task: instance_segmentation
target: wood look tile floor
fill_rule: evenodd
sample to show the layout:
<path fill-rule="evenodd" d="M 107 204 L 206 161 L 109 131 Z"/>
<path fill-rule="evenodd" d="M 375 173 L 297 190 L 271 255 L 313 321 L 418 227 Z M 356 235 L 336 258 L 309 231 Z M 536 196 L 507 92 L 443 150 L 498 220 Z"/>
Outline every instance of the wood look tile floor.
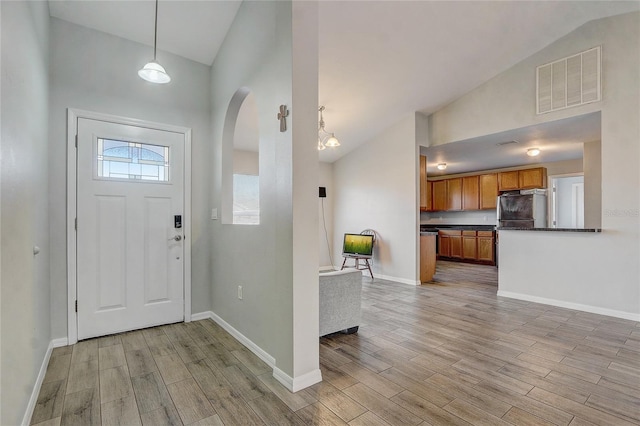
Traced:
<path fill-rule="evenodd" d="M 544 305 L 496 297 L 497 272 L 494 267 L 440 262 L 433 283 L 416 287 L 363 277 L 363 320 L 357 335 L 336 334 L 320 339 L 320 361 L 324 381 L 292 395 L 273 378 L 270 368 L 211 320 L 169 325 L 84 341 L 53 351 L 32 419 L 32 424 L 61 425 L 251 425 L 255 424 L 348 425 L 623 425 L 640 424 L 640 323 Z"/>

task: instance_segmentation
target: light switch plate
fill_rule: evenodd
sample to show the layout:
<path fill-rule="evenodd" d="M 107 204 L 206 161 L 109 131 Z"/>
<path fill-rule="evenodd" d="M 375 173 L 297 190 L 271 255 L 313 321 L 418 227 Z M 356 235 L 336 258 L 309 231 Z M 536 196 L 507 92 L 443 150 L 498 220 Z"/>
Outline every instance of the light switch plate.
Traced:
<path fill-rule="evenodd" d="M 217 208 L 213 208 L 211 211 L 211 220 L 217 220 L 218 218 L 218 210 Z"/>

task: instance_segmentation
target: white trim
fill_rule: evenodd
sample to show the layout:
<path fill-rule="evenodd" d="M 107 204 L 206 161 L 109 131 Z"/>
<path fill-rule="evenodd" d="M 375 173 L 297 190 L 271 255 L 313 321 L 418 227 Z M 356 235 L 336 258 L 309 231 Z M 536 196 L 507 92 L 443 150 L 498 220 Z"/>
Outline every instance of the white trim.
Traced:
<path fill-rule="evenodd" d="M 301 376 L 294 378 L 291 377 L 277 367 L 273 367 L 273 377 L 290 391 L 294 393 L 313 385 L 322 381 L 322 375 L 320 369 L 313 370 Z"/>
<path fill-rule="evenodd" d="M 397 283 L 418 286 L 422 284 L 419 280 L 411 280 L 407 278 L 400 278 L 389 275 L 377 274 L 375 271 L 373 274 L 373 279 L 378 278 L 382 280 L 392 281 Z M 360 269 L 362 272 L 362 276 L 366 278 L 368 277 L 371 278 L 371 276 L 368 269 Z M 332 268 L 329 266 L 328 268 L 338 272 L 343 265 L 339 265 Z M 343 269 L 356 269 L 351 266 L 348 266 Z M 323 271 L 325 267 L 321 266 L 319 270 Z"/>
<path fill-rule="evenodd" d="M 68 346 L 68 340 L 65 336 L 64 338 L 53 339 L 51 342 L 53 348 Z"/>
<path fill-rule="evenodd" d="M 53 349 L 55 348 L 67 346 L 68 340 L 67 338 L 58 338 L 50 341 L 42 363 L 31 395 L 28 404 L 26 411 L 21 424 L 25 426 L 29 425 L 34 411 L 41 388 L 47 369 Z"/>
<path fill-rule="evenodd" d="M 237 330 L 216 314 L 211 311 L 195 314 L 191 317 L 206 318 L 210 318 L 218 324 L 236 339 L 250 350 L 263 361 L 268 364 L 270 368 L 275 368 L 276 363 L 276 359 L 261 348 L 252 341 Z M 205 317 L 204 315 L 209 315 Z"/>
<path fill-rule="evenodd" d="M 21 425 L 25 426 L 30 425 L 31 420 L 37 401 L 41 386 L 45 376 L 47 368 L 54 345 L 53 341 L 50 341 L 42 363 L 28 403 L 27 408 L 22 421 Z"/>
<path fill-rule="evenodd" d="M 374 272 L 374 278 L 377 278 L 395 282 L 408 285 L 417 286 L 421 285 L 421 282 L 418 280 L 413 280 L 391 276 L 380 274 Z M 370 277 L 371 276 L 367 273 L 363 273 L 363 276 L 368 277 L 366 276 Z"/>
<path fill-rule="evenodd" d="M 276 359 L 261 348 L 229 324 L 216 314 L 211 311 L 196 313 L 191 316 L 193 321 L 205 319 L 210 319 L 214 321 L 268 365 L 273 371 L 273 377 L 286 387 L 290 392 L 296 392 L 319 382 L 322 381 L 321 371 L 319 369 L 311 371 L 303 375 L 293 378 L 280 369 L 276 367 Z"/>
<path fill-rule="evenodd" d="M 213 319 L 212 315 L 214 314 L 210 311 L 204 311 L 206 312 L 195 313 L 191 315 L 191 320 L 193 321 L 197 321 L 207 319 Z"/>
<path fill-rule="evenodd" d="M 498 296 L 503 297 L 538 303 L 559 307 L 571 309 L 585 312 L 603 315 L 619 318 L 634 321 L 640 321 L 640 314 L 633 313 L 610 309 L 594 306 L 575 303 L 529 295 L 511 292 L 507 292 L 499 290 L 497 293 Z"/>
<path fill-rule="evenodd" d="M 79 118 L 83 118 L 125 125 L 129 125 L 163 131 L 184 134 L 184 238 L 190 242 L 192 237 L 191 228 L 191 129 L 186 127 L 172 125 L 72 108 L 67 108 L 67 115 L 67 324 L 67 344 L 74 344 L 78 341 L 77 336 L 77 314 L 75 310 L 75 305 L 77 290 L 77 276 L 76 272 L 77 256 L 75 225 L 77 206 L 77 152 L 75 144 L 77 132 L 77 122 Z M 184 322 L 191 322 L 191 243 L 184 245 Z"/>

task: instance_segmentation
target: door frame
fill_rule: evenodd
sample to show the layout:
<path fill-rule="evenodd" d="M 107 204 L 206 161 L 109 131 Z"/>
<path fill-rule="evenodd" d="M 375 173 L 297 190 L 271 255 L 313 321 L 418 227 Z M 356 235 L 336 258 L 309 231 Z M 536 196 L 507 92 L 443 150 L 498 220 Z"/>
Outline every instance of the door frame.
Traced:
<path fill-rule="evenodd" d="M 186 244 L 184 244 L 184 266 L 183 271 L 184 293 L 184 322 L 191 322 L 191 177 L 191 132 L 190 128 L 94 112 L 68 107 L 67 112 L 67 234 L 67 313 L 68 345 L 75 344 L 78 340 L 78 334 L 77 313 L 75 309 L 75 305 L 77 298 L 77 243 L 75 226 L 77 210 L 77 136 L 78 120 L 82 118 L 124 125 L 129 125 L 163 131 L 178 133 L 184 135 L 184 216 L 183 227 Z"/>
<path fill-rule="evenodd" d="M 547 186 L 548 190 L 547 195 L 547 217 L 548 227 L 553 228 L 557 228 L 557 225 L 553 223 L 557 217 L 557 203 L 553 190 L 554 189 L 553 185 L 556 179 L 561 178 L 584 176 L 584 172 L 582 171 L 580 172 L 575 172 L 559 174 L 551 175 L 547 176 Z"/>

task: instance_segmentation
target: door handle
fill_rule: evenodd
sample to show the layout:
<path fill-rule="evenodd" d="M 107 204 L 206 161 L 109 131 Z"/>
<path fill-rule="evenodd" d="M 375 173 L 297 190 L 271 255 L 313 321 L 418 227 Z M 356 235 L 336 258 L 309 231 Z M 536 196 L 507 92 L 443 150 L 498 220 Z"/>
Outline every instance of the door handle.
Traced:
<path fill-rule="evenodd" d="M 173 240 L 177 241 L 181 241 L 182 240 L 182 236 L 180 235 L 176 235 L 175 237 L 169 238 L 169 241 Z"/>

